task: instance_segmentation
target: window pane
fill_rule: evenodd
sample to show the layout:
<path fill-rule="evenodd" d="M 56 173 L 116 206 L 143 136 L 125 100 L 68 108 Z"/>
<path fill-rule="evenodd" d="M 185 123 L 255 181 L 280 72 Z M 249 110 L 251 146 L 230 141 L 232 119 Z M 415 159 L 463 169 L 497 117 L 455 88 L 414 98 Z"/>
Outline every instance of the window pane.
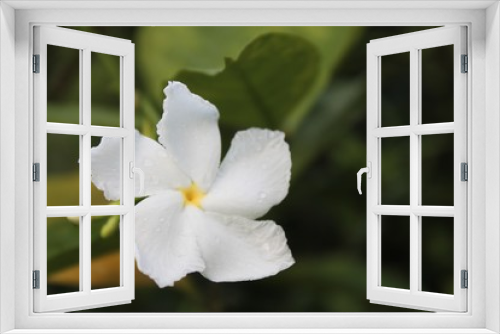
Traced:
<path fill-rule="evenodd" d="M 381 265 L 382 269 L 381 286 L 405 289 L 410 289 L 410 281 L 409 277 L 410 271 L 410 221 L 408 216 L 382 216 L 381 220 L 382 256 Z"/>
<path fill-rule="evenodd" d="M 392 126 L 409 125 L 410 119 L 410 52 L 400 53 L 381 57 L 381 121 L 383 127 Z"/>
<path fill-rule="evenodd" d="M 450 217 L 422 217 L 422 291 L 452 294 L 454 293 L 453 282 L 454 264 L 453 249 L 454 219 Z"/>
<path fill-rule="evenodd" d="M 120 127 L 120 57 L 116 56 L 92 52 L 91 55 L 91 81 L 92 85 L 91 90 L 91 121 L 92 125 L 110 126 L 116 127 Z"/>
<path fill-rule="evenodd" d="M 422 123 L 454 122 L 454 76 L 453 45 L 439 47 L 421 50 L 421 64 L 422 68 L 421 72 L 422 116 Z"/>
<path fill-rule="evenodd" d="M 53 122 L 79 124 L 80 120 L 79 98 L 80 92 L 80 84 L 79 80 L 80 66 L 80 50 L 50 45 L 47 45 L 47 122 Z"/>
<path fill-rule="evenodd" d="M 113 205 L 120 205 L 122 186 L 122 140 L 121 138 L 99 137 L 91 136 L 91 146 L 93 149 L 99 146 L 98 151 L 104 147 L 107 151 L 105 153 L 106 158 L 102 157 L 92 162 L 92 171 L 99 167 L 100 173 L 95 173 L 95 175 L 99 174 L 101 179 L 92 178 L 91 191 L 91 205 L 104 205 L 108 204 Z M 107 193 L 102 191 L 105 183 L 106 185 Z"/>
<path fill-rule="evenodd" d="M 381 138 L 381 182 L 382 204 L 391 205 L 409 205 L 410 181 L 409 177 L 410 173 L 409 159 L 410 155 L 410 144 L 409 137 L 391 137 L 391 138 Z"/>
<path fill-rule="evenodd" d="M 92 216 L 91 231 L 92 238 L 91 255 L 92 259 L 91 266 L 91 289 L 97 289 L 115 287 L 120 287 L 120 281 L 120 232 L 121 216 Z"/>
<path fill-rule="evenodd" d="M 454 206 L 454 186 L 453 182 L 454 178 L 454 134 L 440 134 L 438 135 L 427 135 L 421 137 L 422 145 L 422 149 L 421 153 L 422 159 L 421 165 L 422 171 L 421 177 L 422 187 L 422 205 Z"/>
<path fill-rule="evenodd" d="M 80 251 L 79 242 L 81 217 L 58 217 L 56 218 L 47 218 L 47 275 L 48 279 L 47 288 L 47 294 L 56 294 L 80 291 L 79 284 L 79 267 Z"/>
<path fill-rule="evenodd" d="M 79 176 L 80 136 L 55 134 L 47 134 L 47 206 L 76 206 L 80 205 L 80 183 Z"/>

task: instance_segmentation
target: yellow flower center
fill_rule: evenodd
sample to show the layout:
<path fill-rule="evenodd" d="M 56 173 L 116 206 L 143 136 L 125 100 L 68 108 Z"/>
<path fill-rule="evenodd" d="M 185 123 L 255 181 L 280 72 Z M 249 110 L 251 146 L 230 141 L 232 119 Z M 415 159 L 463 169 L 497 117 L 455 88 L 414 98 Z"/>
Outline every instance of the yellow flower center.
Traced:
<path fill-rule="evenodd" d="M 193 205 L 199 208 L 201 208 L 201 202 L 204 197 L 205 197 L 205 193 L 194 183 L 192 183 L 191 186 L 185 188 L 181 188 L 179 189 L 182 194 L 183 194 L 184 200 L 184 205 Z"/>

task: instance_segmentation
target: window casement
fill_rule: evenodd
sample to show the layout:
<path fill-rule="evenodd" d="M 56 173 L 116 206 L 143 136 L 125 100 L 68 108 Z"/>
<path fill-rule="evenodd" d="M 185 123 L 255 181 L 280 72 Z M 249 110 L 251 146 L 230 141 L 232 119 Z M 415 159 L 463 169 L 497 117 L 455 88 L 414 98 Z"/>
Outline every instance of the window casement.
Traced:
<path fill-rule="evenodd" d="M 467 54 L 466 41 L 466 27 L 451 26 L 374 40 L 367 45 L 367 160 L 368 166 L 367 189 L 367 298 L 373 303 L 435 311 L 451 311 L 466 312 L 467 291 L 462 281 L 464 273 L 467 269 L 467 183 L 462 174 L 462 169 L 467 162 L 466 114 L 467 106 L 467 71 L 463 62 Z M 445 222 L 453 225 L 453 295 L 425 291 L 422 286 L 422 251 L 427 245 L 422 239 L 422 227 L 425 217 L 450 217 Z M 423 115 L 426 111 L 422 104 L 423 87 L 422 68 L 425 64 L 422 58 L 422 53 L 430 49 L 444 46 L 453 46 L 453 64 L 453 118 L 450 122 L 434 123 L 423 123 Z M 422 199 L 422 168 L 424 163 L 422 157 L 422 141 L 428 138 L 436 143 L 433 135 L 451 134 L 453 138 L 453 170 L 448 171 L 453 177 L 453 206 L 443 206 L 427 205 Z M 384 83 L 382 79 L 382 59 L 387 56 L 409 52 L 409 82 L 410 93 L 408 109 L 399 112 L 409 114 L 409 124 L 398 126 L 384 126 L 383 121 L 384 106 L 381 100 Z M 383 263 L 382 238 L 406 238 L 399 235 L 381 235 L 385 216 L 399 216 L 410 217 L 396 222 L 400 224 L 409 224 L 409 271 L 409 290 L 384 286 L 382 278 Z M 394 205 L 383 198 L 382 175 L 390 179 L 392 175 L 383 172 L 384 166 L 382 159 L 385 139 L 394 137 L 406 139 L 405 144 L 409 153 L 409 205 Z"/>
<path fill-rule="evenodd" d="M 34 28 L 33 82 L 34 86 L 34 262 L 33 274 L 34 282 L 34 312 L 67 311 L 112 305 L 129 302 L 134 298 L 134 190 L 134 142 L 135 138 L 134 103 L 134 46 L 130 41 L 56 27 L 38 26 Z M 55 217 L 72 217 L 79 226 L 79 291 L 55 294 L 50 294 L 47 290 L 47 243 L 49 220 Z M 72 49 L 79 53 L 79 115 L 77 124 L 50 122 L 47 114 L 48 46 L 53 46 Z M 119 216 L 120 244 L 120 286 L 102 289 L 91 289 L 91 242 L 92 220 L 93 216 L 109 216 L 114 215 Z M 94 52 L 120 57 L 120 117 L 119 126 L 112 127 L 95 125 L 92 118 L 91 101 L 91 57 Z M 59 205 L 47 206 L 47 170 L 52 167 L 47 161 L 48 141 L 49 136 L 56 137 L 58 141 L 76 140 L 79 159 L 79 202 L 69 206 Z M 117 154 L 120 160 L 117 179 L 120 184 L 121 200 L 115 205 L 92 205 L 91 184 L 91 141 L 94 136 L 100 139 L 112 137 L 121 139 Z M 59 160 L 70 159 L 59 155 Z"/>

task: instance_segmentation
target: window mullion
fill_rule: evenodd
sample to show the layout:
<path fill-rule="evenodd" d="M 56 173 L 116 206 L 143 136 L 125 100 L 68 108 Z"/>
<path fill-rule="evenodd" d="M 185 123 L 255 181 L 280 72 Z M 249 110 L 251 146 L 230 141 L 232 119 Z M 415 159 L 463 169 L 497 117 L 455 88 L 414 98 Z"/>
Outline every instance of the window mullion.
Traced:
<path fill-rule="evenodd" d="M 81 80 L 82 87 L 80 91 L 82 104 L 81 105 L 82 125 L 88 129 L 91 124 L 91 58 L 91 53 L 89 49 L 83 49 L 83 58 L 81 70 L 82 71 Z M 91 135 L 88 130 L 82 137 L 83 144 L 82 147 L 82 158 L 81 156 L 82 165 L 80 170 L 82 171 L 81 178 L 82 200 L 82 205 L 89 208 L 91 204 L 91 182 L 90 178 L 91 176 L 90 172 L 91 168 L 90 154 L 91 142 Z"/>
<path fill-rule="evenodd" d="M 81 237 L 80 250 L 82 259 L 80 271 L 82 291 L 90 293 L 91 287 L 91 216 L 89 210 L 82 219 L 81 230 Z M 81 109 L 82 125 L 88 128 L 91 124 L 91 51 L 87 48 L 82 51 L 81 82 L 81 87 L 80 91 L 81 97 Z M 82 136 L 81 161 L 81 168 L 80 187 L 82 194 L 82 205 L 87 208 L 90 208 L 91 202 L 91 157 L 90 153 L 91 145 L 91 134 L 88 132 Z"/>
<path fill-rule="evenodd" d="M 418 81 L 417 88 L 416 115 L 417 127 L 422 127 L 422 54 L 422 50 L 419 49 L 415 51 L 416 55 L 417 67 L 416 77 Z M 419 209 L 422 205 L 422 135 L 425 134 L 425 130 L 421 132 L 416 132 L 417 140 L 416 142 L 417 146 L 417 171 L 416 175 L 417 181 L 417 202 Z M 417 276 L 418 282 L 417 287 L 418 291 L 422 291 L 422 225 L 423 215 L 419 214 L 417 217 L 417 222 L 418 226 L 416 231 L 417 235 L 417 251 L 418 261 L 417 259 L 418 271 Z M 453 124 L 446 123 L 441 126 L 447 126 L 453 128 Z"/>
<path fill-rule="evenodd" d="M 120 68 L 121 78 L 120 82 L 121 98 L 120 102 L 121 126 L 127 132 L 127 136 L 123 138 L 122 156 L 123 168 L 122 166 L 123 188 L 122 205 L 128 208 L 128 213 L 122 216 L 120 224 L 121 238 L 121 242 L 120 246 L 122 250 L 121 257 L 121 269 L 120 282 L 122 286 L 129 290 L 130 299 L 134 299 L 134 251 L 135 229 L 134 225 L 135 213 L 135 183 L 133 178 L 131 178 L 130 162 L 134 162 L 135 158 L 135 130 L 134 105 L 134 54 L 132 52 L 120 58 Z"/>
<path fill-rule="evenodd" d="M 410 134 L 410 207 L 412 211 L 410 218 L 410 290 L 413 294 L 418 291 L 420 276 L 420 243 L 419 222 L 420 218 L 412 210 L 419 205 L 420 183 L 420 168 L 419 164 L 420 153 L 419 136 L 414 133 L 413 128 L 419 124 L 419 87 L 420 85 L 419 52 L 416 48 L 410 51 L 410 126 L 412 130 Z"/>

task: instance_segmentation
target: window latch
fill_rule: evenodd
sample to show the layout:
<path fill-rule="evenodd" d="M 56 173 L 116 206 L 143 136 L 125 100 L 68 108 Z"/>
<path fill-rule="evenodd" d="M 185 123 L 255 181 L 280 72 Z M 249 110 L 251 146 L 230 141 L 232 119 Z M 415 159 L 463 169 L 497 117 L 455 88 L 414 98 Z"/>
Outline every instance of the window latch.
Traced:
<path fill-rule="evenodd" d="M 145 175 L 143 171 L 141 169 L 134 166 L 134 162 L 131 161 L 129 164 L 129 177 L 133 180 L 136 173 L 139 177 L 139 191 L 137 195 L 138 196 L 142 196 L 144 195 L 144 191 Z"/>
<path fill-rule="evenodd" d="M 361 168 L 357 173 L 357 188 L 360 195 L 362 194 L 361 187 L 361 178 L 363 173 L 365 173 L 367 174 L 367 178 L 371 178 L 372 173 L 371 172 L 371 162 L 368 162 L 368 166 L 364 168 Z"/>

